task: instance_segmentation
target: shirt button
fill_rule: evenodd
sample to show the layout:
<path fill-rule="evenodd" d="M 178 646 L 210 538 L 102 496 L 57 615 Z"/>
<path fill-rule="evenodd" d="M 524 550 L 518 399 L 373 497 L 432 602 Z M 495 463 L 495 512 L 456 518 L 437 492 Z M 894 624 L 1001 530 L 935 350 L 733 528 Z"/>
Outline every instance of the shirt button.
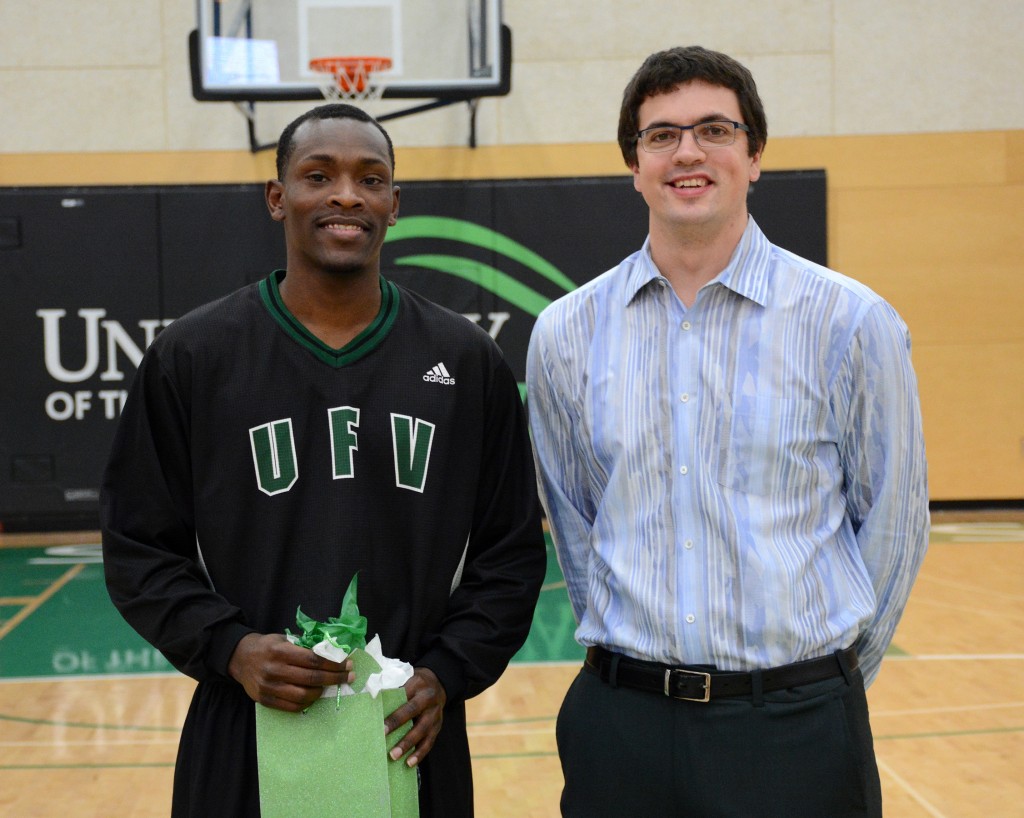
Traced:
<path fill-rule="evenodd" d="M 680 473 L 685 476 L 688 472 L 688 467 L 684 465 L 680 467 Z"/>
<path fill-rule="evenodd" d="M 683 403 L 687 403 L 689 401 L 690 397 L 687 393 L 683 393 L 680 397 L 680 401 Z"/>
<path fill-rule="evenodd" d="M 692 540 L 691 539 L 687 539 L 684 543 L 684 548 L 689 550 L 693 548 L 694 544 Z"/>
<path fill-rule="evenodd" d="M 685 620 L 688 624 L 691 624 L 695 622 L 695 617 L 692 613 L 686 615 Z"/>
<path fill-rule="evenodd" d="M 691 323 L 688 321 L 683 321 L 681 325 L 682 329 L 687 331 L 691 329 Z"/>

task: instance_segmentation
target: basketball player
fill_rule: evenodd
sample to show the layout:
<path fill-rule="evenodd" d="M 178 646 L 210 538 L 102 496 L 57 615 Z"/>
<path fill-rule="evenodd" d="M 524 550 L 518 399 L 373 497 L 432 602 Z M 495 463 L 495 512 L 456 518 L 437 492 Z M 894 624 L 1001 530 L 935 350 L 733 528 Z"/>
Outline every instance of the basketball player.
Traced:
<path fill-rule="evenodd" d="M 416 675 L 405 685 L 409 701 L 386 720 L 388 731 L 410 720 L 414 725 L 391 754 L 420 769 L 421 816 L 472 816 L 473 802 L 464 703 L 496 680 L 527 635 L 545 569 L 545 552 L 524 412 L 514 377 L 491 338 L 475 324 L 381 277 L 379 252 L 400 207 L 391 140 L 378 123 L 356 107 L 333 104 L 311 110 L 286 127 L 278 144 L 277 177 L 265 185 L 269 211 L 285 230 L 288 268 L 174 321 L 153 343 L 140 366 L 115 437 L 102 491 L 103 551 L 109 593 L 128 622 L 198 684 L 183 730 L 174 780 L 173 816 L 258 816 L 254 702 L 296 712 L 318 699 L 323 687 L 352 679 L 351 662 L 332 663 L 284 640 L 298 608 L 319 621 L 337 614 L 352 575 L 359 573 L 358 604 L 386 654 L 413 663 Z"/>
<path fill-rule="evenodd" d="M 692 46 L 651 54 L 625 88 L 619 119 L 619 148 L 649 209 L 649 237 L 639 251 L 541 313 L 531 340 L 527 372 L 530 412 L 545 505 L 587 658 L 563 703 L 556 732 L 564 776 L 562 815 L 583 818 L 696 815 L 771 818 L 881 816 L 880 790 L 865 697 L 903 610 L 928 541 L 928 500 L 921 420 L 907 328 L 893 308 L 865 286 L 773 246 L 747 212 L 748 187 L 758 179 L 768 129 L 751 72 L 727 55 Z"/>

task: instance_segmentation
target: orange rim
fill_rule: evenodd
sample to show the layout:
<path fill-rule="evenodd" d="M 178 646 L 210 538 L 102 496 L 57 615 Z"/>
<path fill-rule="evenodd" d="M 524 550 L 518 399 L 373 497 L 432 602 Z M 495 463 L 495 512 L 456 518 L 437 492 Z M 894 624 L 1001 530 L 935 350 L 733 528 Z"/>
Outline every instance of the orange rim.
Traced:
<path fill-rule="evenodd" d="M 334 75 L 339 86 L 343 91 L 361 93 L 365 90 L 368 77 L 371 73 L 391 68 L 392 60 L 386 57 L 362 56 L 354 57 L 327 57 L 311 59 L 309 65 L 311 70 Z"/>

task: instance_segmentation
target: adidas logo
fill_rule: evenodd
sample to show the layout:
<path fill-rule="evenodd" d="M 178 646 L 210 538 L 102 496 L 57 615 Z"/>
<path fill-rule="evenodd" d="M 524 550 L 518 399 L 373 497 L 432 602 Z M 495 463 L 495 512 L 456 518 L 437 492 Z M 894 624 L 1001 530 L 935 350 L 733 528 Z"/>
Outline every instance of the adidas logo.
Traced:
<path fill-rule="evenodd" d="M 455 385 L 455 380 L 449 373 L 443 363 L 439 363 L 430 369 L 423 377 L 423 381 L 438 383 L 448 385 Z"/>

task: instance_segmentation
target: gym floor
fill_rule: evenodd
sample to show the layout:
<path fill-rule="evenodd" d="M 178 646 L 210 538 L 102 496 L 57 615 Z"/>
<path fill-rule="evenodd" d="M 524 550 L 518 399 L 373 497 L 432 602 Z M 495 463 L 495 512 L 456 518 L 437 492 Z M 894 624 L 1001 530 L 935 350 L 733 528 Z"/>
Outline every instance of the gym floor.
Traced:
<path fill-rule="evenodd" d="M 103 584 L 97 533 L 0 535 L 0 814 L 14 818 L 42 816 L 165 816 L 169 810 L 171 779 L 178 735 L 195 683 L 175 671 L 125 625 L 109 603 Z M 1024 815 L 1024 526 L 1024 513 L 946 513 L 934 514 L 931 547 L 884 667 L 868 694 L 887 818 L 985 818 Z M 555 720 L 563 694 L 578 670 L 583 651 L 572 640 L 573 623 L 557 564 L 549 552 L 549 572 L 530 639 L 499 683 L 468 704 L 478 811 L 481 818 L 557 817 L 561 778 L 554 738 Z"/>

